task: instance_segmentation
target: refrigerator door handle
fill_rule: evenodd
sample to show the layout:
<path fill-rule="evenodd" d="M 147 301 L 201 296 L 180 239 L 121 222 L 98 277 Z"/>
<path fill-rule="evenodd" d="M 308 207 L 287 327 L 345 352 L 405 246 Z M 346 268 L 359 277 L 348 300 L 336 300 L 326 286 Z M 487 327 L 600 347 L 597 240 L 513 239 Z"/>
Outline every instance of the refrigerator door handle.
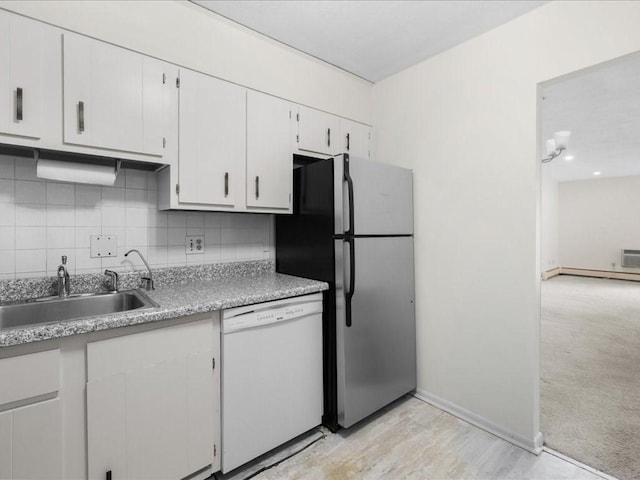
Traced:
<path fill-rule="evenodd" d="M 349 246 L 349 287 L 345 294 L 345 308 L 346 326 L 351 328 L 352 324 L 351 305 L 351 301 L 355 291 L 355 239 L 353 238 L 346 238 L 345 241 Z"/>
<path fill-rule="evenodd" d="M 350 175 L 349 170 L 349 160 L 348 155 L 344 154 L 344 178 L 347 184 L 348 190 L 348 207 L 349 223 L 349 227 L 345 233 L 345 235 L 354 235 L 354 204 L 353 185 L 353 181 Z"/>

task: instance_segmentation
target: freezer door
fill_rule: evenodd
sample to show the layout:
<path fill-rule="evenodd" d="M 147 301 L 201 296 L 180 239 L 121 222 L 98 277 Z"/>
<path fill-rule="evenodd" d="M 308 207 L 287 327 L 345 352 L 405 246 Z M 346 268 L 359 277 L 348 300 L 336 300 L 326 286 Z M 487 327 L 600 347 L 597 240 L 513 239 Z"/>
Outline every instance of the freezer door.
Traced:
<path fill-rule="evenodd" d="M 338 389 L 338 421 L 344 428 L 352 425 L 416 387 L 416 354 L 414 292 L 413 237 L 368 237 L 336 242 L 336 258 L 341 260 L 344 265 L 344 278 L 337 284 L 336 293 Z"/>
<path fill-rule="evenodd" d="M 345 208 L 345 231 L 349 230 L 349 224 L 353 221 L 353 235 L 390 235 L 413 234 L 413 178 L 411 170 L 389 165 L 356 158 L 350 158 L 344 154 L 347 159 L 345 166 L 347 190 L 351 184 L 352 191 L 353 209 Z M 349 201 L 348 193 L 344 198 L 345 206 Z M 349 209 L 354 218 L 349 220 Z"/>

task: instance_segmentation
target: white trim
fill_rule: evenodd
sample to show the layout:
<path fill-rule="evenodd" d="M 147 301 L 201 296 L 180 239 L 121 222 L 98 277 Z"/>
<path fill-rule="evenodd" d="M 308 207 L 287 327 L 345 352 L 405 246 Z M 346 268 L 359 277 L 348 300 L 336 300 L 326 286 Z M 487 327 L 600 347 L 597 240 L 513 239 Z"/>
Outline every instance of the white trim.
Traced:
<path fill-rule="evenodd" d="M 543 446 L 543 436 L 540 431 L 532 438 L 527 438 L 507 430 L 501 426 L 489 420 L 437 396 L 420 389 L 417 389 L 413 394 L 413 396 L 435 407 L 445 411 L 475 426 L 530 452 L 538 455 L 542 452 Z"/>
<path fill-rule="evenodd" d="M 543 280 L 547 280 L 561 274 L 562 270 L 561 267 L 555 267 L 555 268 L 542 272 L 541 276 Z"/>
<path fill-rule="evenodd" d="M 598 470 L 583 463 L 565 455 L 557 451 L 546 446 L 543 446 L 543 451 L 560 459 L 573 464 L 578 467 L 583 469 L 591 473 L 601 477 L 606 480 L 618 480 L 617 478 L 610 475 L 604 472 Z"/>
<path fill-rule="evenodd" d="M 636 273 L 615 271 L 600 270 L 566 267 L 561 267 L 559 273 L 560 274 L 566 274 L 571 275 L 592 277 L 623 280 L 640 281 L 640 274 Z"/>

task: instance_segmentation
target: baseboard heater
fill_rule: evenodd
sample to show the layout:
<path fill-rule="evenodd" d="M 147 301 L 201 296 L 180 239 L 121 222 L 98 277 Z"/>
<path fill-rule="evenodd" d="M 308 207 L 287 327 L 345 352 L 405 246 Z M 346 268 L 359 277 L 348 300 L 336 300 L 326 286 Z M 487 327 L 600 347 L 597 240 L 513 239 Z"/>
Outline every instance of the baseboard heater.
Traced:
<path fill-rule="evenodd" d="M 640 250 L 622 249 L 622 261 L 621 263 L 622 267 L 636 268 L 640 268 Z"/>
<path fill-rule="evenodd" d="M 542 280 L 547 280 L 558 275 L 570 275 L 592 277 L 614 279 L 636 281 L 640 281 L 640 273 L 634 273 L 606 270 L 600 270 L 566 267 L 561 267 L 546 271 L 541 273 Z"/>

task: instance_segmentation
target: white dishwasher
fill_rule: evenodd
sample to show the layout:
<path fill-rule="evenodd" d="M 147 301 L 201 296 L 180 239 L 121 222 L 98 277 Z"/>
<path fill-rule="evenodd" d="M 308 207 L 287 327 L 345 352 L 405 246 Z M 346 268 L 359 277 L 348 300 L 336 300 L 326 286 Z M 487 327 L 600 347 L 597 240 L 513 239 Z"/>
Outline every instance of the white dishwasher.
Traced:
<path fill-rule="evenodd" d="M 323 409 L 322 338 L 322 293 L 309 295 L 231 309 L 223 311 L 222 332 L 222 472 L 226 473 L 321 424 Z"/>

